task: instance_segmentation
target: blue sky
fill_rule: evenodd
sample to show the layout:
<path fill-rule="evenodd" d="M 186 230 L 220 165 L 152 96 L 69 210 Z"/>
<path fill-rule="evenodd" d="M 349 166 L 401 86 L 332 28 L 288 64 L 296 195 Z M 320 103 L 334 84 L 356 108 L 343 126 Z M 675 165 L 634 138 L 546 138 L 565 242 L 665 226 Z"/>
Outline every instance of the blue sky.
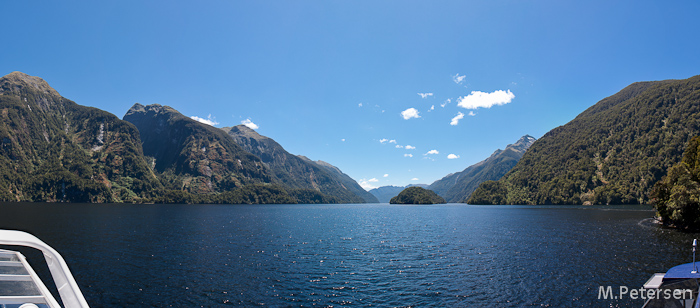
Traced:
<path fill-rule="evenodd" d="M 212 120 L 218 128 L 247 122 L 258 126 L 257 131 L 280 142 L 289 152 L 332 163 L 366 187 L 429 183 L 474 164 L 527 133 L 539 139 L 546 132 L 569 121 L 596 102 L 637 81 L 687 78 L 700 73 L 699 1 L 513 1 L 117 1 L 64 2 L 12 1 L 3 3 L 3 43 L 0 52 L 0 76 L 16 70 L 44 78 L 64 96 L 80 104 L 100 108 L 122 117 L 134 103 L 170 105 L 184 114 Z"/>

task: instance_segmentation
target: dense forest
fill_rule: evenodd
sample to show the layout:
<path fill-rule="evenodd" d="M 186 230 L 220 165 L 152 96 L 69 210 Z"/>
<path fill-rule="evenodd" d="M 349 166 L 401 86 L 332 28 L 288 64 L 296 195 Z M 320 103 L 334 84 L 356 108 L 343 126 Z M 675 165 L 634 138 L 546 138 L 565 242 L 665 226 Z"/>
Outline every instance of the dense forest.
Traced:
<path fill-rule="evenodd" d="M 400 192 L 397 196 L 393 197 L 390 201 L 390 204 L 442 204 L 446 203 L 445 199 L 444 199 L 431 190 L 416 186 L 412 186 L 414 187 L 409 187 Z"/>
<path fill-rule="evenodd" d="M 680 161 L 684 150 L 691 137 L 700 134 L 700 75 L 688 79 L 634 83 L 616 94 L 602 100 L 582 113 L 566 125 L 553 129 L 533 144 L 514 168 L 499 181 L 482 183 L 467 203 L 476 204 L 644 204 L 650 202 L 650 193 L 655 184 L 666 174 L 666 170 Z"/>
<path fill-rule="evenodd" d="M 700 137 L 695 136 L 691 139 L 684 153 L 683 158 L 680 162 L 672 167 L 662 181 L 657 182 L 652 193 L 653 201 L 659 217 L 664 225 L 673 226 L 682 229 L 687 229 L 695 231 L 700 230 Z"/>

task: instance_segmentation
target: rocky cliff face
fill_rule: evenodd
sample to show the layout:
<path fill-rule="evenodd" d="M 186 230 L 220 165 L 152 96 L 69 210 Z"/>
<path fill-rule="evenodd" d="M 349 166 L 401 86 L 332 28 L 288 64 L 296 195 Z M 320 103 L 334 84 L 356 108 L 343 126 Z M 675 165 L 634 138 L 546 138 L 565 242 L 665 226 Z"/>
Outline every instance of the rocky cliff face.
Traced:
<path fill-rule="evenodd" d="M 0 141 L 2 145 L 0 153 L 1 172 L 5 175 L 0 178 L 0 199 L 11 201 L 129 202 L 137 202 L 145 197 L 149 197 L 152 191 L 160 187 L 160 182 L 149 168 L 142 154 L 138 132 L 134 126 L 105 111 L 79 105 L 63 97 L 44 80 L 17 71 L 0 78 Z"/>
<path fill-rule="evenodd" d="M 289 153 L 273 139 L 263 136 L 243 125 L 223 128 L 234 141 L 247 151 L 261 158 L 262 162 L 269 168 L 275 181 L 294 189 L 311 189 L 332 197 L 342 203 L 361 203 L 367 201 L 355 192 L 359 186 L 354 180 L 348 181 L 342 178 L 342 173 L 338 174 L 331 172 L 328 168 L 306 159 Z"/>
<path fill-rule="evenodd" d="M 498 149 L 488 158 L 467 168 L 462 171 L 448 175 L 430 185 L 429 188 L 447 200 L 447 202 L 466 202 L 470 196 L 482 182 L 497 180 L 513 168 L 530 146 L 534 143 L 536 139 L 528 134 L 519 139 L 516 143 L 510 144 L 503 150 Z"/>
<path fill-rule="evenodd" d="M 124 116 L 124 120 L 133 123 L 139 130 L 143 144 L 144 155 L 152 157 L 154 168 L 163 175 L 164 181 L 172 189 L 180 189 L 192 193 L 208 193 L 221 192 L 257 183 L 269 183 L 273 181 L 271 173 L 259 158 L 241 148 L 224 131 L 191 119 L 181 114 L 173 108 L 156 104 L 145 106 L 136 103 Z"/>

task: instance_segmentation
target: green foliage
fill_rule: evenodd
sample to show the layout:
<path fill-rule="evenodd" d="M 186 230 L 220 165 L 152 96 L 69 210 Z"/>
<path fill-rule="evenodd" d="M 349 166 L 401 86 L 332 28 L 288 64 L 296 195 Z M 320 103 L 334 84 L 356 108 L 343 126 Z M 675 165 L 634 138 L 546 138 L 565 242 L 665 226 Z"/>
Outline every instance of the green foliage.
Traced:
<path fill-rule="evenodd" d="M 315 190 L 307 189 L 293 189 L 289 191 L 291 195 L 296 201 L 296 203 L 305 204 L 331 204 L 344 203 L 339 198 L 325 194 Z"/>
<path fill-rule="evenodd" d="M 177 204 L 272 204 L 290 204 L 297 203 L 297 200 L 288 194 L 281 186 L 272 184 L 252 184 L 246 186 L 222 193 L 214 193 L 204 194 L 192 193 L 180 190 L 162 190 L 152 201 L 156 203 Z"/>
<path fill-rule="evenodd" d="M 421 187 L 413 186 L 405 189 L 395 197 L 390 200 L 390 204 L 443 204 L 447 202 L 444 199 L 432 191 Z"/>
<path fill-rule="evenodd" d="M 507 191 L 505 187 L 505 184 L 497 181 L 485 181 L 472 193 L 468 203 L 471 204 L 506 204 L 506 199 Z"/>
<path fill-rule="evenodd" d="M 553 129 L 532 145 L 515 167 L 499 181 L 502 185 L 479 188 L 479 199 L 470 198 L 469 203 L 479 203 L 495 200 L 508 204 L 642 204 L 650 202 L 650 193 L 655 183 L 659 181 L 667 170 L 681 160 L 683 150 L 691 137 L 700 134 L 700 75 L 684 80 L 676 80 L 636 83 L 629 86 L 618 93 L 602 100 L 582 113 L 566 125 Z M 492 198 L 486 195 L 499 195 Z"/>
<path fill-rule="evenodd" d="M 665 225 L 670 225 L 683 229 L 696 230 L 700 230 L 700 137 L 693 137 L 689 143 L 683 157 L 682 161 L 672 167 L 664 178 L 655 185 L 652 195 L 653 200 L 657 214 Z"/>
<path fill-rule="evenodd" d="M 160 187 L 160 182 L 146 164 L 142 155 L 137 131 L 134 126 L 102 110 L 78 105 L 62 97 L 43 80 L 20 73 L 13 73 L 0 79 L 0 167 L 0 199 L 7 201 L 47 201 L 104 202 L 137 201 L 150 191 Z"/>

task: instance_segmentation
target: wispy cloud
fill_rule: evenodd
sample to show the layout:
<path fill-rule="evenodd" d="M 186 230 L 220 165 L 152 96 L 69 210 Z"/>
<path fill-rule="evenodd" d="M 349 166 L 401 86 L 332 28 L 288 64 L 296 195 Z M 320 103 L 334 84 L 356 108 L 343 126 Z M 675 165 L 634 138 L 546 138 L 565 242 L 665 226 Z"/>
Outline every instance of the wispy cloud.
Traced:
<path fill-rule="evenodd" d="M 471 111 L 467 114 L 470 116 L 474 116 L 477 114 L 475 113 L 472 111 Z"/>
<path fill-rule="evenodd" d="M 440 106 L 444 108 L 447 104 L 451 103 L 451 98 L 450 100 L 449 98 L 445 100 Z"/>
<path fill-rule="evenodd" d="M 249 128 L 254 130 L 259 128 L 259 126 L 252 122 L 250 118 L 247 119 L 242 121 L 241 123 Z"/>
<path fill-rule="evenodd" d="M 390 143 L 396 144 L 397 142 L 398 141 L 391 139 L 393 140 L 389 140 L 389 144 Z"/>
<path fill-rule="evenodd" d="M 414 149 L 416 149 L 416 147 L 410 145 L 406 145 L 405 148 L 405 149 L 409 150 Z"/>
<path fill-rule="evenodd" d="M 411 181 L 417 181 L 420 179 L 416 178 L 412 178 Z"/>
<path fill-rule="evenodd" d="M 387 142 L 389 140 L 385 138 L 382 139 L 380 139 L 379 142 L 382 143 L 382 144 Z"/>
<path fill-rule="evenodd" d="M 457 159 L 461 156 L 453 154 L 450 154 L 446 157 L 449 159 Z"/>
<path fill-rule="evenodd" d="M 389 176 L 389 174 L 384 174 L 383 177 L 385 177 L 385 178 Z"/>
<path fill-rule="evenodd" d="M 397 148 L 404 148 L 404 146 L 396 144 L 398 145 L 394 146 Z"/>
<path fill-rule="evenodd" d="M 404 157 L 413 157 L 413 155 L 411 154 L 404 154 Z"/>
<path fill-rule="evenodd" d="M 434 149 L 435 150 L 431 150 L 424 154 L 424 155 L 439 154 L 439 151 Z"/>
<path fill-rule="evenodd" d="M 347 140 L 344 138 L 340 140 L 343 142 L 345 142 Z"/>
<path fill-rule="evenodd" d="M 358 181 L 358 184 L 364 189 L 368 191 L 375 188 L 378 188 L 378 186 L 371 184 L 378 181 L 376 178 L 373 178 L 369 180 L 363 178 Z"/>
<path fill-rule="evenodd" d="M 450 125 L 454 126 L 458 125 L 459 121 L 460 120 L 464 118 L 464 114 L 462 112 L 458 112 L 458 115 L 452 118 Z"/>
<path fill-rule="evenodd" d="M 363 105 L 363 103 L 358 103 L 358 107 L 362 107 Z"/>
<path fill-rule="evenodd" d="M 217 122 L 213 119 L 211 114 L 209 114 L 207 118 L 203 118 L 195 116 L 191 116 L 190 118 L 201 123 L 206 124 L 212 126 L 218 125 L 220 123 L 218 122 Z"/>
<path fill-rule="evenodd" d="M 427 111 L 429 112 L 433 111 L 435 109 L 435 105 L 432 105 L 430 109 Z"/>
<path fill-rule="evenodd" d="M 406 120 L 408 120 L 412 118 L 420 118 L 420 116 L 418 110 L 414 108 L 409 108 L 401 112 L 402 117 Z"/>
<path fill-rule="evenodd" d="M 433 93 L 416 93 L 419 95 L 424 99 L 428 97 L 433 96 Z"/>
<path fill-rule="evenodd" d="M 461 84 L 464 80 L 466 76 L 464 75 L 454 74 L 456 75 L 452 76 L 453 81 L 457 84 Z"/>
<path fill-rule="evenodd" d="M 464 97 L 460 97 L 458 101 L 458 106 L 463 108 L 470 109 L 485 108 L 489 108 L 495 105 L 502 105 L 510 103 L 515 96 L 510 90 L 505 91 L 501 90 L 498 90 L 490 93 L 478 91 L 472 91 L 470 95 Z"/>

